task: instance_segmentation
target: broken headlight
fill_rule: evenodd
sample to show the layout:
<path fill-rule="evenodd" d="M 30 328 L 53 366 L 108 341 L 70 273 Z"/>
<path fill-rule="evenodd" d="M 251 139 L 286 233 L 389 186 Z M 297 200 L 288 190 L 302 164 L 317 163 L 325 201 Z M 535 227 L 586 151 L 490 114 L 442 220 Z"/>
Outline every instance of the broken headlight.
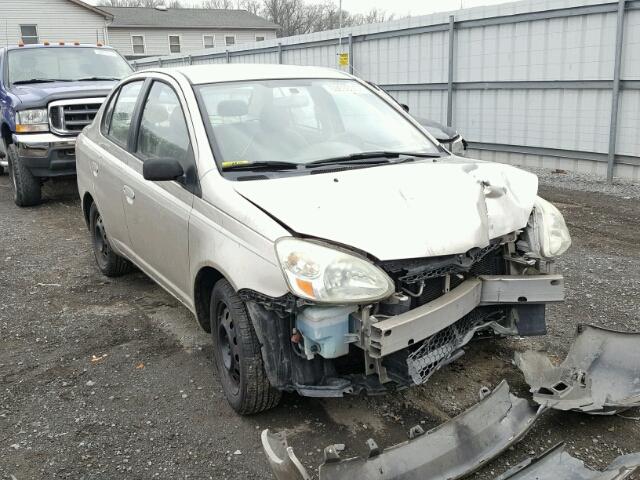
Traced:
<path fill-rule="evenodd" d="M 571 246 L 571 240 L 568 229 L 565 223 L 563 216 L 557 208 L 549 202 L 539 197 L 537 197 L 527 230 L 531 251 L 542 258 L 549 259 L 557 257 L 563 254 Z"/>
<path fill-rule="evenodd" d="M 387 297 L 395 291 L 393 281 L 380 269 L 367 260 L 342 250 L 314 242 L 285 237 L 278 240 L 275 247 L 279 262 L 291 292 L 299 297 L 322 303 L 359 303 L 376 301 Z"/>

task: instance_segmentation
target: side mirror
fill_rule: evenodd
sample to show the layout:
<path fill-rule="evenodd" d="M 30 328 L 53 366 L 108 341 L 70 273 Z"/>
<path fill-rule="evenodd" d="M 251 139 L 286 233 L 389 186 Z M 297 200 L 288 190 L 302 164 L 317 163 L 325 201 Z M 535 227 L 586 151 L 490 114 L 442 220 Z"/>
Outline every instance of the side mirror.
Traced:
<path fill-rule="evenodd" d="M 175 180 L 184 175 L 184 171 L 180 163 L 174 159 L 156 159 L 152 160 L 148 160 L 143 163 L 143 175 L 144 179 L 152 181 L 168 181 Z"/>
<path fill-rule="evenodd" d="M 406 104 L 400 104 L 400 105 L 406 112 L 410 112 L 408 111 L 410 110 L 408 105 Z"/>

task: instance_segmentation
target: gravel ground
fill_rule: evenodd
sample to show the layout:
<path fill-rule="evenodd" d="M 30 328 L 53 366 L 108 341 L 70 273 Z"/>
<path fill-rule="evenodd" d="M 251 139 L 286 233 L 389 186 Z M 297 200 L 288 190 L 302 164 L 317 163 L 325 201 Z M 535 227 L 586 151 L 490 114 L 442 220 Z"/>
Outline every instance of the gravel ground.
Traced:
<path fill-rule="evenodd" d="M 585 192 L 601 193 L 626 199 L 640 199 L 640 183 L 622 179 L 615 179 L 613 183 L 608 183 L 602 176 L 583 174 L 554 169 L 520 167 L 535 173 L 539 178 L 540 184 L 555 187 L 562 189 L 575 190 Z"/>
<path fill-rule="evenodd" d="M 319 400 L 287 395 L 278 409 L 256 416 L 239 418 L 227 405 L 216 379 L 212 377 L 212 353 L 208 336 L 201 332 L 191 314 L 140 272 L 109 280 L 98 273 L 90 251 L 89 236 L 80 214 L 77 192 L 70 181 L 46 187 L 46 202 L 38 208 L 19 209 L 13 205 L 7 176 L 0 178 L 0 479 L 12 480 L 64 478 L 79 479 L 147 478 L 240 479 L 272 478 L 258 442 L 261 429 L 288 430 L 290 443 L 311 472 L 322 462 L 322 447 L 332 443 L 346 443 L 349 454 L 363 454 L 365 440 L 371 436 L 383 447 L 405 440 L 408 428 L 416 424 L 432 428 L 477 402 L 480 386 L 494 387 L 505 377 L 519 396 L 530 396 L 521 374 L 512 364 L 513 351 L 534 348 L 563 359 L 579 321 L 640 332 L 640 187 L 632 185 L 610 187 L 592 179 L 542 172 L 541 193 L 563 210 L 575 243 L 560 263 L 567 283 L 567 303 L 548 308 L 549 335 L 542 338 L 475 341 L 461 359 L 436 374 L 427 385 L 385 397 Z M 473 477 L 489 480 L 532 453 L 537 453 L 560 441 L 566 441 L 570 452 L 594 467 L 602 468 L 621 454 L 640 450 L 640 412 L 632 409 L 622 417 L 592 417 L 574 413 L 548 412 L 523 440 Z"/>

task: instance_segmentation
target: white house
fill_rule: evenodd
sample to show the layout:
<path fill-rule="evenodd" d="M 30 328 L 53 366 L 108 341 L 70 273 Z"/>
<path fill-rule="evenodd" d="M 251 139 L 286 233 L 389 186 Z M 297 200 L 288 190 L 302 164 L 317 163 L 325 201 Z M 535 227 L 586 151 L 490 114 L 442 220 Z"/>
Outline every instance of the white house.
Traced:
<path fill-rule="evenodd" d="M 64 41 L 69 42 L 78 41 L 82 43 L 108 43 L 108 32 L 107 27 L 113 18 L 110 14 L 79 0 L 0 0 L 0 46 L 16 45 L 22 40 L 25 44 Z"/>
<path fill-rule="evenodd" d="M 277 25 L 245 10 L 143 8 L 139 7 L 95 7 L 79 0 L 0 0 L 0 45 L 15 45 L 21 41 L 25 43 L 61 42 L 101 43 L 111 45 L 127 58 L 131 59 L 179 53 L 188 53 L 208 48 L 267 40 L 276 37 Z"/>
<path fill-rule="evenodd" d="M 100 7 L 107 13 L 112 15 L 113 19 L 108 27 L 109 43 L 126 57 L 131 59 L 175 53 L 187 53 L 204 49 L 272 39 L 276 37 L 277 25 L 245 10 L 227 10 L 186 8 L 174 9 L 130 7 Z"/>

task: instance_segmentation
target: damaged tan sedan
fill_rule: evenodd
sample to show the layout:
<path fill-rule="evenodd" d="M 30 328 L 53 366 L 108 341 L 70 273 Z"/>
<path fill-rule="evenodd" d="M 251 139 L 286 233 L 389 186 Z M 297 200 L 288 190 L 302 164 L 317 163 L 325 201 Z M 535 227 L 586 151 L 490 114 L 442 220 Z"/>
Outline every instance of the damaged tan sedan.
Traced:
<path fill-rule="evenodd" d="M 216 367 L 229 403 L 239 414 L 252 414 L 276 406 L 283 391 L 322 397 L 361 393 L 374 394 L 424 383 L 434 371 L 458 357 L 476 332 L 487 329 L 502 335 L 544 335 L 546 303 L 564 300 L 563 277 L 554 271 L 554 260 L 571 245 L 563 217 L 555 207 L 537 196 L 537 177 L 514 167 L 453 156 L 385 93 L 358 79 L 334 70 L 308 67 L 253 65 L 210 65 L 138 72 L 119 83 L 77 143 L 78 186 L 99 269 L 108 276 L 122 275 L 133 263 L 189 308 L 213 338 Z"/>

